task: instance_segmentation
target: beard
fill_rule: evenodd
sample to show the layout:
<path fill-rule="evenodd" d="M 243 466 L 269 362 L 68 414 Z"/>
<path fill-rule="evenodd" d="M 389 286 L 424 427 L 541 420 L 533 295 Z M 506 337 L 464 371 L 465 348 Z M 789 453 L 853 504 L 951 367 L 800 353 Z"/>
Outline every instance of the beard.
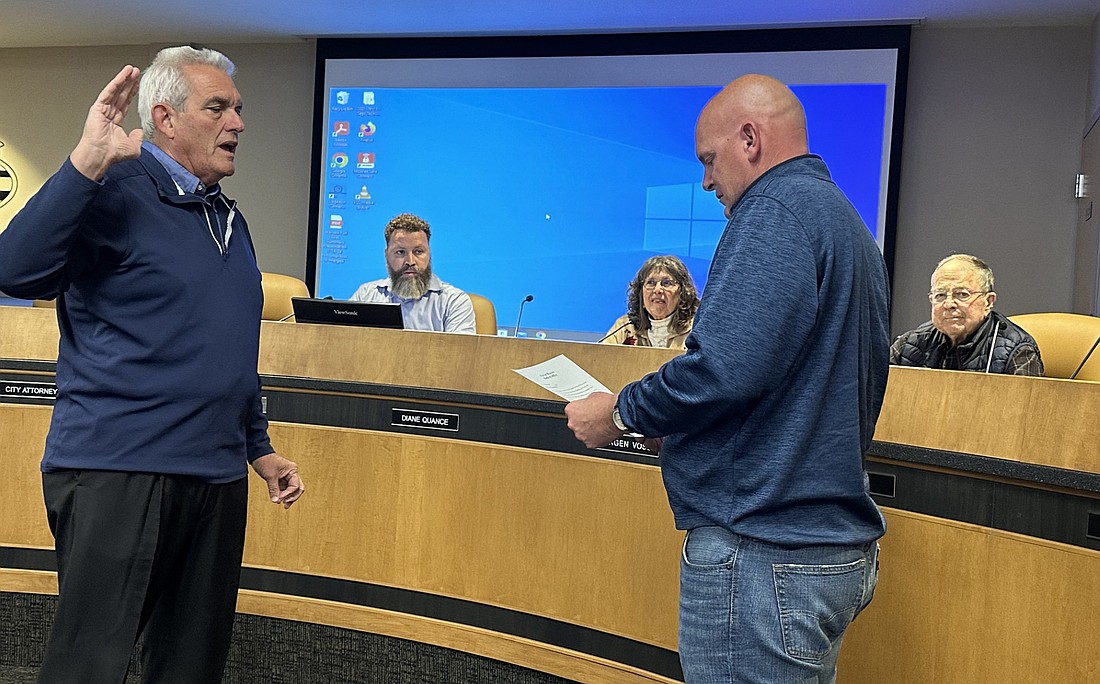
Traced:
<path fill-rule="evenodd" d="M 432 273 L 430 263 L 425 269 L 413 275 L 405 275 L 403 271 L 394 271 L 388 267 L 391 283 L 391 288 L 394 294 L 404 299 L 419 299 L 427 292 Z"/>

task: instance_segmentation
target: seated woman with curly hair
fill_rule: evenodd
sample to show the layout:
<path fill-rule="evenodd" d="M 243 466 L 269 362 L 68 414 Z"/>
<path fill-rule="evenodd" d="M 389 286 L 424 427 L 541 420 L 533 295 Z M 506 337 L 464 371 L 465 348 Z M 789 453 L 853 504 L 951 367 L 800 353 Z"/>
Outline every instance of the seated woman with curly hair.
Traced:
<path fill-rule="evenodd" d="M 693 318 L 699 304 L 696 287 L 689 272 L 681 260 L 674 256 L 653 256 L 646 260 L 629 286 L 627 304 L 628 312 L 614 323 L 602 343 L 683 349 L 685 340 L 692 327 Z"/>

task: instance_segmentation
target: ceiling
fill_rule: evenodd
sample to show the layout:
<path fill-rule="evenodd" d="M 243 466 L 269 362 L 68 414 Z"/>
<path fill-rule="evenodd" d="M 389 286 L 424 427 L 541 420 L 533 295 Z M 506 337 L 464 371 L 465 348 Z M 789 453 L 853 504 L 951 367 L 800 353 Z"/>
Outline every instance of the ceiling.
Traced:
<path fill-rule="evenodd" d="M 1090 25 L 1100 10 L 1100 0 L 767 0 L 758 3 L 745 0 L 451 0 L 189 0 L 0 0 L 0 47 L 38 47 L 153 44 L 164 43 L 275 42 L 326 36 L 462 35 L 744 28 L 911 22 L 933 27 Z"/>

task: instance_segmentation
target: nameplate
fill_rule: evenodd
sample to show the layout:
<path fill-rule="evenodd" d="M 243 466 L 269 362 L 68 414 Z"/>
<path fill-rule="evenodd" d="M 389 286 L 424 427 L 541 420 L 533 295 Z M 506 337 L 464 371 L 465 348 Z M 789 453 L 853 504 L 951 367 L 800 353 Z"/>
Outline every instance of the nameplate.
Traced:
<path fill-rule="evenodd" d="M 55 383 L 16 381 L 6 380 L 0 385 L 3 389 L 0 397 L 9 398 L 32 398 L 54 400 L 57 395 L 57 389 Z"/>
<path fill-rule="evenodd" d="M 642 442 L 630 437 L 620 437 L 604 447 L 599 447 L 597 451 L 605 451 L 657 458 L 658 453 L 647 448 Z"/>
<path fill-rule="evenodd" d="M 459 414 L 435 412 L 395 407 L 391 409 L 391 425 L 411 428 L 437 430 L 459 432 Z"/>

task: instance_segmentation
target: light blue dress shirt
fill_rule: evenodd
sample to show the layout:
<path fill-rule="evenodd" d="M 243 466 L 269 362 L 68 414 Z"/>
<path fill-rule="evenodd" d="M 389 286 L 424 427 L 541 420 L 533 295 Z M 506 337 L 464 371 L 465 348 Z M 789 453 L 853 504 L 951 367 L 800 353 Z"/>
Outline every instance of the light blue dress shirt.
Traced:
<path fill-rule="evenodd" d="M 405 329 L 475 334 L 475 319 L 472 302 L 466 293 L 442 281 L 433 274 L 430 278 L 427 291 L 418 299 L 405 299 L 395 294 L 391 289 L 391 280 L 387 278 L 371 281 L 360 286 L 350 299 L 354 301 L 401 304 Z"/>

